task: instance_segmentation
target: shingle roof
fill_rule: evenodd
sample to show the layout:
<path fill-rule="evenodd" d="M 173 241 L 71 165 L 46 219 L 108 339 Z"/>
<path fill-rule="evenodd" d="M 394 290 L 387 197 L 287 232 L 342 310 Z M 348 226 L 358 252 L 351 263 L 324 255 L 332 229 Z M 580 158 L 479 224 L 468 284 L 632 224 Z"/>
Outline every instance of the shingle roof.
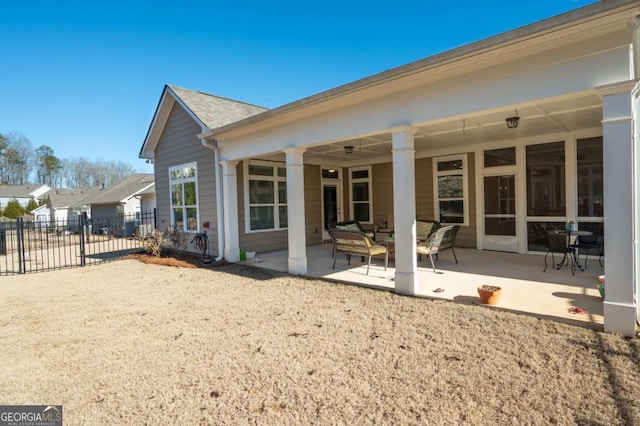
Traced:
<path fill-rule="evenodd" d="M 0 196 L 5 197 L 26 198 L 30 198 L 34 192 L 45 185 L 36 184 L 34 185 L 0 185 Z"/>
<path fill-rule="evenodd" d="M 133 196 L 138 194 L 154 185 L 154 174 L 134 174 L 120 182 L 102 190 L 88 203 L 91 204 L 108 204 L 119 203 Z"/>
<path fill-rule="evenodd" d="M 89 204 L 92 199 L 101 189 L 101 187 L 97 186 L 95 187 L 85 187 L 69 189 L 57 189 L 50 191 L 47 195 L 49 200 L 48 205 L 52 208 L 81 208 L 86 205 Z"/>
<path fill-rule="evenodd" d="M 171 85 L 167 85 L 184 103 L 205 125 L 211 129 L 219 127 L 268 110 L 266 108 L 246 103 L 201 92 L 187 89 Z"/>

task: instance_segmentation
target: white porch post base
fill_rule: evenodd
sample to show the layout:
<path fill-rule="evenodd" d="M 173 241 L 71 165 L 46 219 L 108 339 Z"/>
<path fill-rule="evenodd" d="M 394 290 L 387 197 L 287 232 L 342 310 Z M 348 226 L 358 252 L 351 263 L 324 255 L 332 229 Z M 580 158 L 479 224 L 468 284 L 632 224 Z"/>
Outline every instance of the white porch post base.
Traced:
<path fill-rule="evenodd" d="M 414 295 L 417 278 L 416 273 L 412 272 L 404 272 L 396 271 L 395 276 L 395 292 L 399 294 L 408 295 Z"/>
<path fill-rule="evenodd" d="M 290 257 L 288 259 L 288 270 L 290 274 L 299 275 L 303 275 L 307 273 L 307 256 L 298 258 Z"/>
<path fill-rule="evenodd" d="M 604 323 L 604 331 L 615 333 L 630 337 L 635 336 L 636 330 L 636 323 L 637 313 L 635 304 L 620 303 L 605 301 L 603 305 L 605 322 Z"/>
<path fill-rule="evenodd" d="M 239 248 L 233 249 L 227 249 L 225 248 L 224 252 L 224 256 L 227 261 L 232 262 L 236 262 L 240 260 L 240 252 Z"/>

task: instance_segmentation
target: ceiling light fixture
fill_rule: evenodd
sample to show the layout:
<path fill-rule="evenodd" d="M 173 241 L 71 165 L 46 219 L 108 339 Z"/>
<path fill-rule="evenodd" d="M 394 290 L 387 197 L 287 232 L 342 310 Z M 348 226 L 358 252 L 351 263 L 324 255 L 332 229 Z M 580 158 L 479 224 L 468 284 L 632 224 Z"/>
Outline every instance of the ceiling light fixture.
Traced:
<path fill-rule="evenodd" d="M 514 129 L 518 127 L 519 122 L 520 118 L 518 115 L 517 108 L 515 111 L 515 116 L 509 117 L 505 119 L 506 124 L 509 129 Z"/>
<path fill-rule="evenodd" d="M 352 146 L 344 146 L 345 153 L 348 154 L 352 154 L 354 150 L 354 147 Z"/>

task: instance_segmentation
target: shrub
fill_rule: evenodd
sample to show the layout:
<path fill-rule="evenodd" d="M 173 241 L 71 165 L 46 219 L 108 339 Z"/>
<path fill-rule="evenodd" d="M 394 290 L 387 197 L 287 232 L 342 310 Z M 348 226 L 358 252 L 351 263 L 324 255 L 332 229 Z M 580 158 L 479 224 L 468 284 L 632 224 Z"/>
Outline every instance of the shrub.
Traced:
<path fill-rule="evenodd" d="M 10 218 L 15 219 L 22 215 L 24 213 L 24 209 L 22 207 L 16 199 L 12 199 L 14 200 L 9 201 L 3 213 L 4 216 Z"/>
<path fill-rule="evenodd" d="M 38 202 L 33 199 L 31 199 L 27 205 L 25 210 L 30 213 L 35 209 L 39 207 L 40 206 Z"/>
<path fill-rule="evenodd" d="M 155 257 L 159 257 L 162 253 L 163 241 L 164 240 L 162 232 L 156 229 L 155 232 L 148 233 L 145 237 L 139 236 L 142 241 L 142 245 L 144 252 Z"/>

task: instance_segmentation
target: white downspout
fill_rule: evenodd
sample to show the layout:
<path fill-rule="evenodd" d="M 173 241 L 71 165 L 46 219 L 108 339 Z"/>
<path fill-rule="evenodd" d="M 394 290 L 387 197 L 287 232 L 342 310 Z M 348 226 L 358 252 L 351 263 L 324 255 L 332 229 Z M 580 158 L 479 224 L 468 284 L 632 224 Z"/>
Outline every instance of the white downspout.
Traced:
<path fill-rule="evenodd" d="M 219 261 L 223 259 L 224 255 L 224 226 L 223 203 L 223 197 L 222 175 L 220 161 L 220 155 L 219 148 L 216 141 L 213 143 L 208 142 L 203 136 L 201 142 L 203 146 L 214 151 L 214 166 L 216 185 L 216 204 L 217 224 L 218 256 L 214 261 Z"/>

